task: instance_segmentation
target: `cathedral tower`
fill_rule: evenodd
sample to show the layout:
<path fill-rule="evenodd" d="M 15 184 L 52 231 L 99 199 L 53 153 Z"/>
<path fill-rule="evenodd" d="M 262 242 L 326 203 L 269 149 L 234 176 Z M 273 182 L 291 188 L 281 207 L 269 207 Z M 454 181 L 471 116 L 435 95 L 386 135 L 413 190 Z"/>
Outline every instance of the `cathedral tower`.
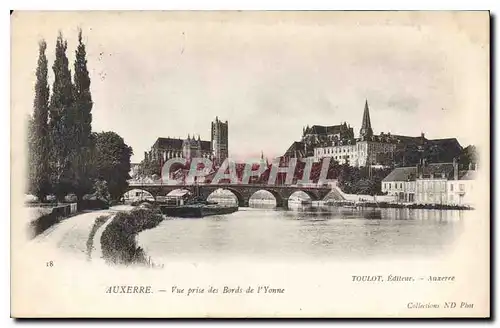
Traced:
<path fill-rule="evenodd" d="M 213 154 L 214 158 L 214 163 L 221 165 L 228 156 L 228 121 L 222 122 L 216 117 L 215 121 L 211 122 L 211 141 Z"/>
<path fill-rule="evenodd" d="M 360 131 L 360 138 L 365 139 L 373 136 L 373 131 L 371 125 L 369 110 L 368 104 L 366 99 L 364 110 L 362 124 Z"/>

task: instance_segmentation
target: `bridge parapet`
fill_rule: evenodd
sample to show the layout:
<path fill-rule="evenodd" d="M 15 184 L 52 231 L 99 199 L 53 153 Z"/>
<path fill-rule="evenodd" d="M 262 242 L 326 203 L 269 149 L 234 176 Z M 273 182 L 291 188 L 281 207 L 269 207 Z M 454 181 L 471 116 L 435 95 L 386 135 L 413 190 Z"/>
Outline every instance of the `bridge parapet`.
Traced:
<path fill-rule="evenodd" d="M 149 192 L 155 199 L 159 196 L 165 196 L 173 190 L 182 189 L 188 190 L 193 194 L 198 194 L 201 198 L 206 200 L 214 191 L 220 189 L 227 190 L 233 193 L 238 200 L 239 206 L 248 206 L 251 196 L 258 191 L 263 190 L 270 192 L 276 198 L 277 208 L 285 205 L 288 199 L 294 193 L 298 191 L 303 191 L 313 200 L 321 200 L 332 190 L 330 186 L 320 185 L 309 185 L 305 186 L 293 185 L 280 185 L 258 184 L 181 184 L 173 185 L 158 183 L 130 183 L 127 190 L 138 189 Z"/>

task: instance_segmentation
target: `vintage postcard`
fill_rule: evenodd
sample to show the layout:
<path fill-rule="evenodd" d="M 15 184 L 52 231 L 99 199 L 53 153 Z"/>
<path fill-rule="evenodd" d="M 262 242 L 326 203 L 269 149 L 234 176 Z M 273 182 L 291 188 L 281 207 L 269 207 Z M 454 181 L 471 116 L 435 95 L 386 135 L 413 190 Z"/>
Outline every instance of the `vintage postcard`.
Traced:
<path fill-rule="evenodd" d="M 420 12 L 290 11 L 250 12 L 222 11 L 34 12 L 15 11 L 11 17 L 11 200 L 11 315 L 16 318 L 53 317 L 155 318 L 256 317 L 386 318 L 457 317 L 490 317 L 490 15 L 488 11 Z"/>

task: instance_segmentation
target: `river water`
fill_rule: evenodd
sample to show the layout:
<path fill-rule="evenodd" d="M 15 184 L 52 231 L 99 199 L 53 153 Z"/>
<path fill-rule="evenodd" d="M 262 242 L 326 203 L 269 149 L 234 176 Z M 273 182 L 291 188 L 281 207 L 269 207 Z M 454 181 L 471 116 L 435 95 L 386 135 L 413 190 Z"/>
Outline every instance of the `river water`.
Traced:
<path fill-rule="evenodd" d="M 137 240 L 151 258 L 158 263 L 166 263 L 170 260 L 192 260 L 223 261 L 231 259 L 258 259 L 263 260 L 282 259 L 350 259 L 357 260 L 381 257 L 385 258 L 426 257 L 441 254 L 451 249 L 463 230 L 464 222 L 472 211 L 404 209 L 365 209 L 300 207 L 294 210 L 273 209 L 271 205 L 260 204 L 260 208 L 241 208 L 238 212 L 227 215 L 214 216 L 197 219 L 167 218 L 156 228 L 139 233 Z"/>

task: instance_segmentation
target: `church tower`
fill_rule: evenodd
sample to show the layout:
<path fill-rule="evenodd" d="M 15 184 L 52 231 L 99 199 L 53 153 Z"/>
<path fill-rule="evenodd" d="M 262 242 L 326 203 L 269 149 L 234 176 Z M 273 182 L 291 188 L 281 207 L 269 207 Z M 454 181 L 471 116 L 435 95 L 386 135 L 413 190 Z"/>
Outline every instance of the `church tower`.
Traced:
<path fill-rule="evenodd" d="M 364 140 L 365 139 L 373 136 L 373 131 L 371 125 L 369 110 L 368 104 L 366 99 L 364 110 L 362 124 L 360 131 L 360 138 Z"/>
<path fill-rule="evenodd" d="M 212 122 L 211 127 L 211 144 L 214 158 L 214 162 L 220 166 L 228 156 L 228 121 L 222 122 L 216 117 L 215 121 Z"/>

